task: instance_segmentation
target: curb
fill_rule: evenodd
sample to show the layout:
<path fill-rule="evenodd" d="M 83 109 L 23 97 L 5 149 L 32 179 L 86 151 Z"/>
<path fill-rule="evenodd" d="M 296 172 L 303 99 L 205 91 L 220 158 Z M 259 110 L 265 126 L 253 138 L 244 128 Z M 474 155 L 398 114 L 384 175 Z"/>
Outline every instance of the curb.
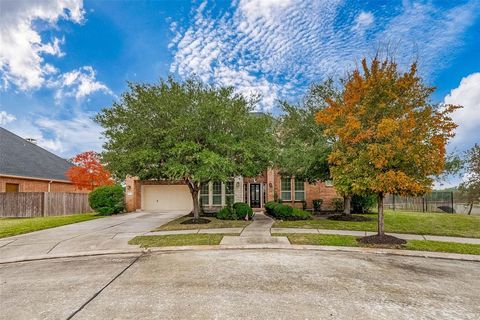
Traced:
<path fill-rule="evenodd" d="M 393 249 L 354 247 L 324 246 L 306 245 L 265 244 L 251 244 L 247 245 L 211 245 L 166 247 L 142 249 L 138 248 L 130 250 L 108 250 L 84 252 L 75 254 L 41 255 L 29 257 L 21 257 L 10 259 L 0 260 L 0 265 L 14 263 L 67 258 L 74 258 L 94 256 L 139 254 L 159 253 L 157 254 L 166 253 L 184 252 L 199 251 L 232 250 L 292 250 L 303 251 L 344 252 L 367 254 L 377 254 L 384 255 L 413 257 L 463 261 L 480 262 L 480 255 L 459 254 L 451 253 L 435 252 Z"/>

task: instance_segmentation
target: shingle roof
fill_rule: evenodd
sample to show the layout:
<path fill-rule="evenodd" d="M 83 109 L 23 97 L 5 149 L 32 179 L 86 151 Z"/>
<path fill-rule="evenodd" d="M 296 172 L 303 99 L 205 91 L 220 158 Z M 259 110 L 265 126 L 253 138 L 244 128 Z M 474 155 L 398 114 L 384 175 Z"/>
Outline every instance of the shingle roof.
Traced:
<path fill-rule="evenodd" d="M 64 159 L 20 137 L 5 129 L 0 127 L 0 174 L 30 177 L 57 180 L 69 180 L 65 175 L 65 171 L 73 165 Z"/>

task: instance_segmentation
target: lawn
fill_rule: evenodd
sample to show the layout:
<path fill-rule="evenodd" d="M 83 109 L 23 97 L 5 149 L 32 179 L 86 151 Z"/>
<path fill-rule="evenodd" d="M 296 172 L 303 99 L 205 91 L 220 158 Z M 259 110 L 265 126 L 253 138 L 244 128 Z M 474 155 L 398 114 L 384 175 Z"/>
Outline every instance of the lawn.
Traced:
<path fill-rule="evenodd" d="M 287 236 L 291 244 L 306 245 L 340 246 L 357 247 L 372 247 L 372 245 L 367 245 L 359 243 L 354 236 L 336 235 L 306 234 L 271 234 L 277 236 Z M 447 242 L 420 240 L 409 240 L 406 244 L 399 247 L 397 245 L 395 248 L 410 250 L 430 251 L 451 253 L 470 254 L 480 255 L 480 245 L 476 244 L 470 244 Z M 382 246 L 383 249 L 386 246 Z"/>
<path fill-rule="evenodd" d="M 203 217 L 210 220 L 211 222 L 207 224 L 181 224 L 184 220 L 192 219 L 192 216 L 187 215 L 176 219 L 155 229 L 154 231 L 164 231 L 183 230 L 202 229 L 225 228 L 243 228 L 252 222 L 251 221 L 237 220 L 224 220 L 218 219 L 214 217 Z"/>
<path fill-rule="evenodd" d="M 480 216 L 471 216 L 458 214 L 438 213 L 423 213 L 392 211 L 385 211 L 385 231 L 388 232 L 418 234 L 451 236 L 480 238 Z M 322 217 L 316 217 L 312 220 L 296 221 L 276 221 L 273 227 L 294 228 L 310 228 L 345 230 L 368 231 L 377 231 L 377 214 L 366 214 L 360 216 L 371 217 L 372 221 L 359 222 L 347 221 L 339 221 L 329 220 Z"/>
<path fill-rule="evenodd" d="M 204 245 L 218 245 L 221 241 L 223 237 L 223 234 L 181 234 L 177 235 L 170 235 L 148 236 L 138 236 L 130 240 L 128 243 L 134 245 L 139 245 L 144 248 L 154 247 L 177 246 Z"/>
<path fill-rule="evenodd" d="M 41 217 L 33 218 L 4 218 L 0 219 L 0 238 L 8 237 L 31 232 L 60 226 L 99 218 L 102 217 L 90 213 L 88 214 L 80 214 L 64 216 Z"/>

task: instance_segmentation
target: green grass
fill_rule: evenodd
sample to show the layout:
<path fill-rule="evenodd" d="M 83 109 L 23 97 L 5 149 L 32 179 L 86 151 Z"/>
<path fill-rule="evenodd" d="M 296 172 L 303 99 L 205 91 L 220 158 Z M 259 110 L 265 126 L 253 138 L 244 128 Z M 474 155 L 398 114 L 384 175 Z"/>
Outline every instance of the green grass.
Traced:
<path fill-rule="evenodd" d="M 223 234 L 180 234 L 176 235 L 169 235 L 147 236 L 138 236 L 130 240 L 128 243 L 134 245 L 139 245 L 144 248 L 154 247 L 177 246 L 204 245 L 218 245 L 221 241 L 223 237 Z"/>
<path fill-rule="evenodd" d="M 480 238 L 480 216 L 471 216 L 458 214 L 438 213 L 423 213 L 392 211 L 385 211 L 385 231 L 388 232 L 431 235 L 436 235 L 466 237 Z M 376 231 L 377 227 L 377 214 L 368 214 L 363 216 L 370 217 L 374 220 L 363 222 L 341 221 L 328 220 L 324 218 L 317 217 L 312 220 L 298 221 L 276 221 L 273 227 L 294 228 L 313 228 L 343 230 L 370 231 Z"/>
<path fill-rule="evenodd" d="M 340 246 L 357 247 L 375 247 L 357 242 L 357 238 L 353 236 L 339 235 L 306 234 L 285 234 L 275 233 L 274 236 L 287 236 L 291 244 L 304 245 Z M 480 245 L 476 244 L 470 244 L 447 242 L 420 240 L 408 240 L 406 245 L 398 246 L 393 246 L 390 248 L 412 250 L 429 251 L 450 253 L 471 254 L 480 255 Z M 386 246 L 381 246 L 382 248 L 386 248 Z"/>
<path fill-rule="evenodd" d="M 4 218 L 0 219 L 0 238 L 8 237 L 45 229 L 52 228 L 64 225 L 95 219 L 100 217 L 93 214 L 78 214 L 74 215 L 30 218 Z"/>
<path fill-rule="evenodd" d="M 225 228 L 242 228 L 250 224 L 251 220 L 250 221 L 240 220 L 221 220 L 214 217 L 203 217 L 210 220 L 211 222 L 207 224 L 181 224 L 184 220 L 192 219 L 192 216 L 187 215 L 176 219 L 155 229 L 154 231 L 164 231 L 185 230 L 202 229 Z"/>

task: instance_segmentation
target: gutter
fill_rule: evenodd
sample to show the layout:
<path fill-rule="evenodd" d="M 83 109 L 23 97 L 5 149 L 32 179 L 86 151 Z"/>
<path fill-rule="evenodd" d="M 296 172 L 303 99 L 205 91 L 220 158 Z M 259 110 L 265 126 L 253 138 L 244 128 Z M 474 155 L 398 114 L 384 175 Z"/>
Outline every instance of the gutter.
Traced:
<path fill-rule="evenodd" d="M 7 178 L 11 178 L 24 179 L 33 180 L 46 181 L 50 183 L 56 182 L 72 184 L 72 182 L 67 180 L 55 179 L 44 178 L 28 176 L 23 176 L 4 174 L 0 173 L 0 178 L 4 177 Z"/>

